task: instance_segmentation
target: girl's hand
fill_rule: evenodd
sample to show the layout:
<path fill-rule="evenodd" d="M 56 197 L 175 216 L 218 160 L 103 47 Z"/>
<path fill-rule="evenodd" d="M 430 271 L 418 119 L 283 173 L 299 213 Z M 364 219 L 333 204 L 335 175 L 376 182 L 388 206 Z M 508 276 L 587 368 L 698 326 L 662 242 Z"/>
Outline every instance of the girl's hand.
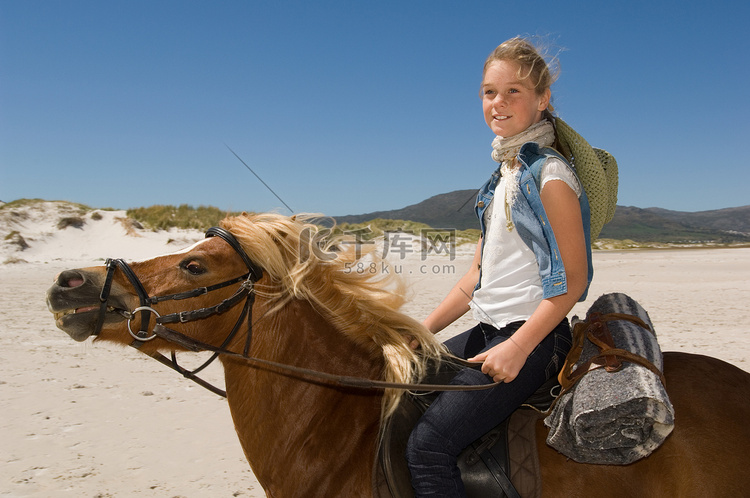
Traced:
<path fill-rule="evenodd" d="M 527 356 L 513 341 L 509 339 L 495 346 L 489 350 L 474 357 L 467 360 L 471 362 L 483 362 L 481 371 L 492 378 L 494 382 L 503 382 L 508 383 L 515 379 L 526 361 Z"/>

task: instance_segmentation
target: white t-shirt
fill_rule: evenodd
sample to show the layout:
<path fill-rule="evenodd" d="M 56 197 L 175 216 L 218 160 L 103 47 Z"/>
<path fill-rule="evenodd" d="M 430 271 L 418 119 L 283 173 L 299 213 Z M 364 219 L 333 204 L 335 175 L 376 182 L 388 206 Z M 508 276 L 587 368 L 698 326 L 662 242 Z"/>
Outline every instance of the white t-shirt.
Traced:
<path fill-rule="evenodd" d="M 506 227 L 507 221 L 505 209 L 506 176 L 502 176 L 499 181 L 492 201 L 484 212 L 486 231 L 481 263 L 482 267 L 481 286 L 475 293 L 470 304 L 475 319 L 499 328 L 516 321 L 527 320 L 544 298 L 538 264 L 533 251 L 523 241 L 515 228 L 509 232 Z M 577 178 L 566 164 L 556 157 L 551 157 L 546 162 L 541 171 L 540 177 L 541 191 L 550 180 L 562 180 L 580 197 L 581 185 Z"/>

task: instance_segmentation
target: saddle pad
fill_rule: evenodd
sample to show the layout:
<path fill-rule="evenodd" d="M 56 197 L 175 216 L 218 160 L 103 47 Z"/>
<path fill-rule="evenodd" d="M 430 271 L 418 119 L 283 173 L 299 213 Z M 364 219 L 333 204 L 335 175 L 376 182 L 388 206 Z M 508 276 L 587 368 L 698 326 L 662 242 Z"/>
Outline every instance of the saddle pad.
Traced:
<path fill-rule="evenodd" d="M 518 409 L 510 418 L 508 429 L 508 441 L 510 460 L 510 479 L 520 496 L 527 498 L 541 498 L 541 474 L 536 439 L 536 424 L 543 415 L 531 409 Z"/>

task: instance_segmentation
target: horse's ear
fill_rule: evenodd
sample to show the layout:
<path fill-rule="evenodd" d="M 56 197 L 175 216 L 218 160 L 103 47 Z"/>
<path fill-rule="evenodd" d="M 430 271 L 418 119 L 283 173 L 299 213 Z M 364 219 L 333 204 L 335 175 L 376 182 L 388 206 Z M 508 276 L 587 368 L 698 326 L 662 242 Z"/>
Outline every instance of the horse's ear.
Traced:
<path fill-rule="evenodd" d="M 271 234 L 271 238 L 276 245 L 280 247 L 286 246 L 285 242 L 289 236 L 289 232 L 284 230 L 280 229 Z"/>

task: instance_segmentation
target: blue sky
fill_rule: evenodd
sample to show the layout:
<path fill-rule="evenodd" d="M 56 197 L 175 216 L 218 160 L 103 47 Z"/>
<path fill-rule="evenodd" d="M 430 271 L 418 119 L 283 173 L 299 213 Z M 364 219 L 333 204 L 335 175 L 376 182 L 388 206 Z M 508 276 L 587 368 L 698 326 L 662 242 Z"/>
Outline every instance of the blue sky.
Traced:
<path fill-rule="evenodd" d="M 750 4 L 745 1 L 448 1 L 444 0 L 332 1 L 42 1 L 0 0 L 0 201 L 33 198 L 70 200 L 96 207 L 124 208 L 162 204 L 210 205 L 232 210 L 289 212 L 230 152 L 229 146 L 295 211 L 342 215 L 401 208 L 440 193 L 478 187 L 496 166 L 490 158 L 492 134 L 483 122 L 478 91 L 483 61 L 494 46 L 515 35 L 542 35 L 554 51 L 560 51 L 561 74 L 552 91 L 556 111 L 593 145 L 611 151 L 619 161 L 621 205 L 695 211 L 750 205 L 750 173 L 742 151 L 750 136 L 748 95 L 750 44 L 745 30 L 750 20 Z"/>

